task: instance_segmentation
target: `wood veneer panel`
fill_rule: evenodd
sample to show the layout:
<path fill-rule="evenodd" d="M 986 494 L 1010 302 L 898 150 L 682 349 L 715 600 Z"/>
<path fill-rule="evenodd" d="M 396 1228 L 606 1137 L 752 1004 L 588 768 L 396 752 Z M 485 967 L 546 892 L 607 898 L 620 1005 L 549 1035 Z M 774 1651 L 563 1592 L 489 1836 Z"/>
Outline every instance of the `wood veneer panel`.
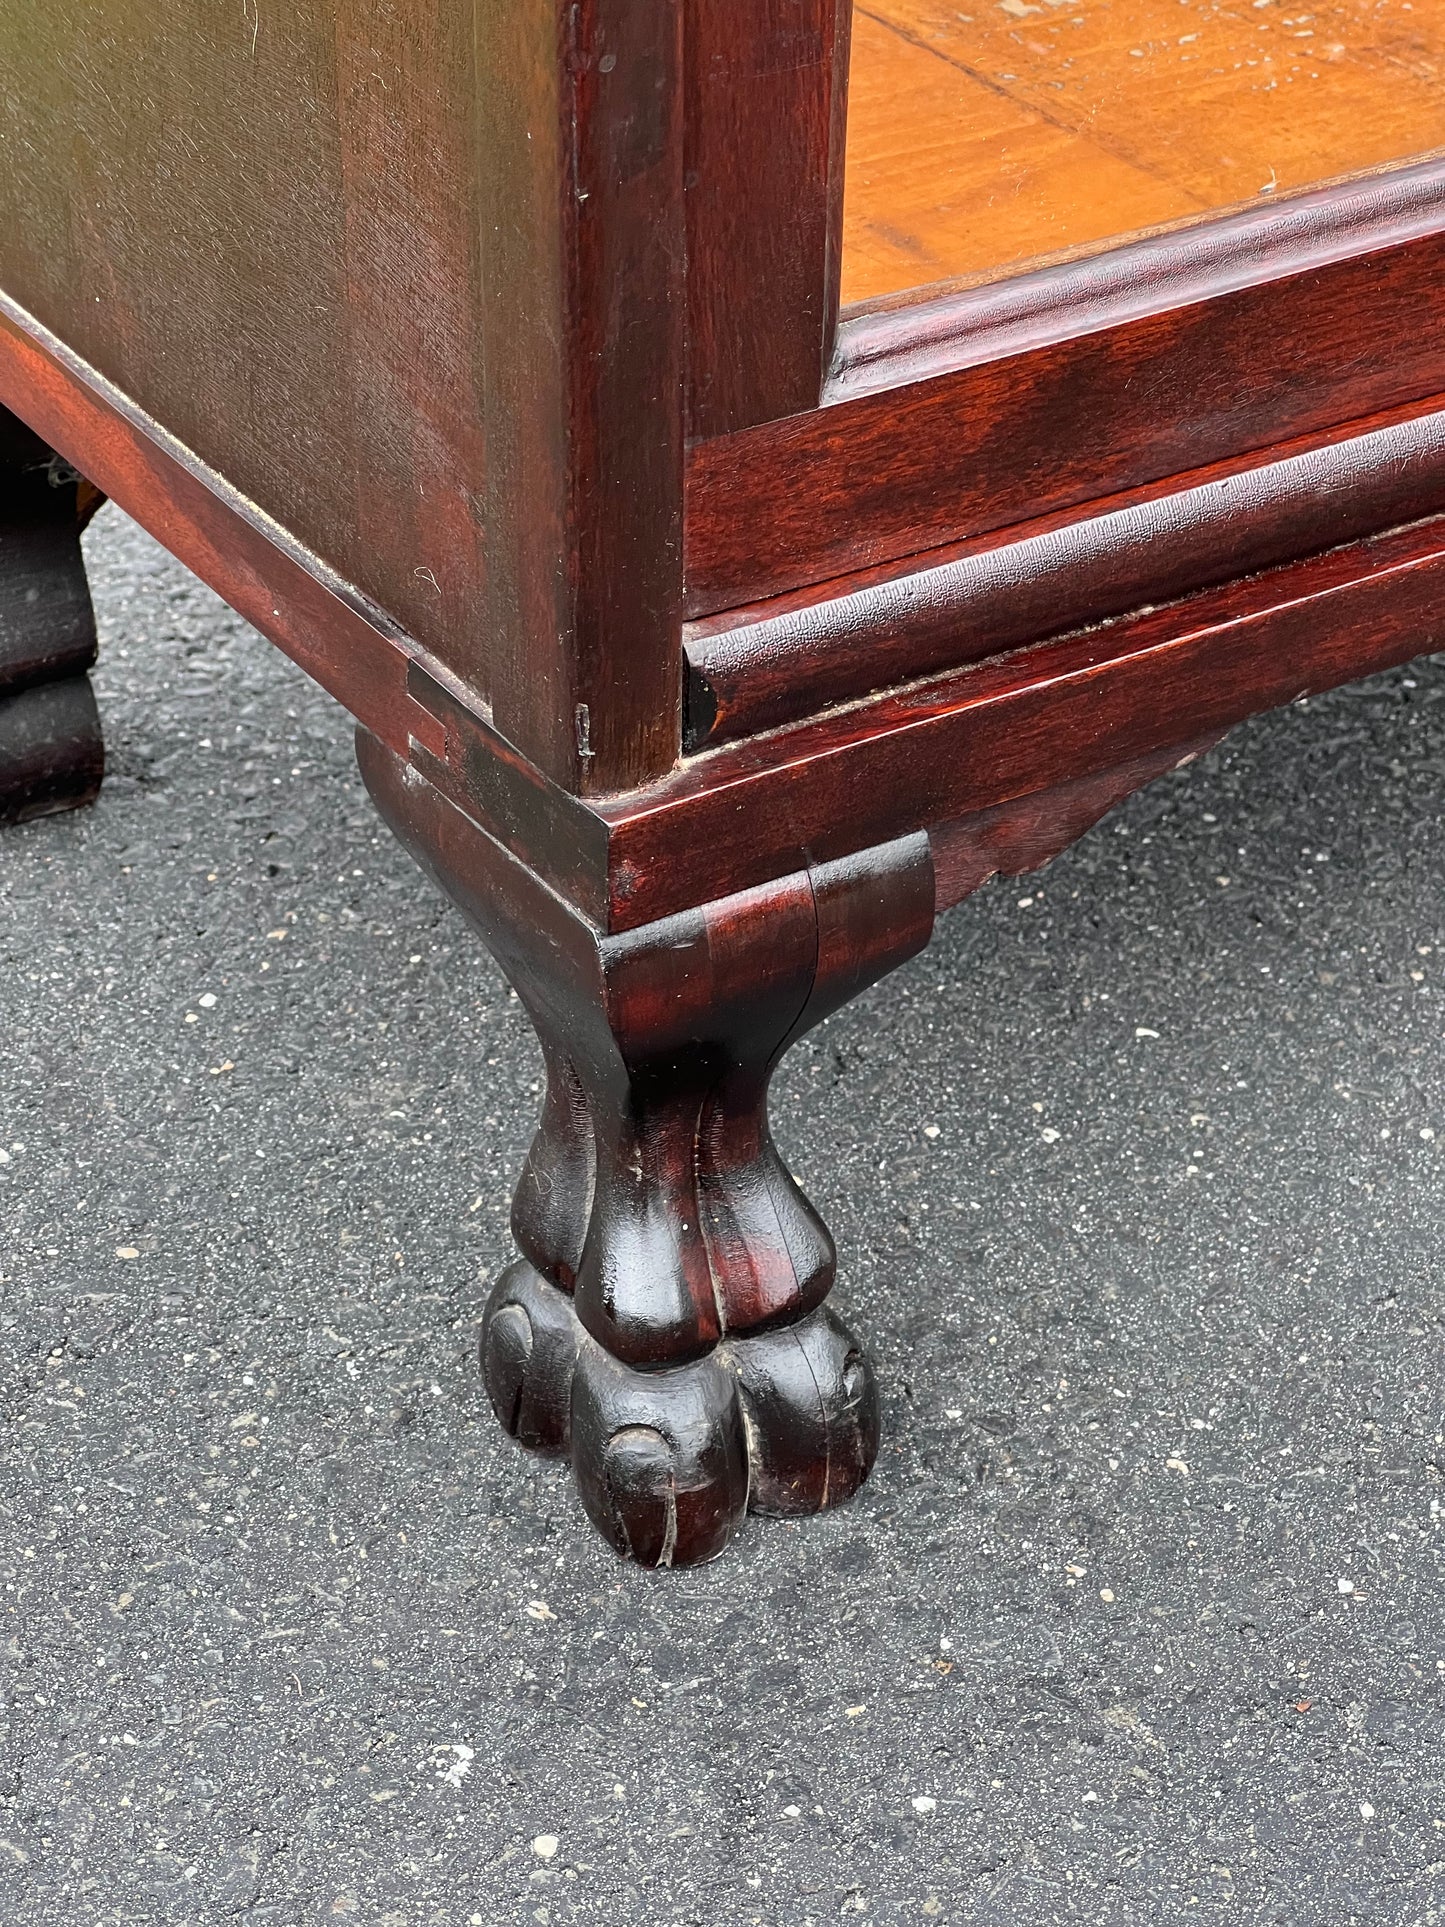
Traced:
<path fill-rule="evenodd" d="M 0 285 L 209 464 L 478 686 L 485 685 L 481 614 L 478 132 L 471 9 L 445 0 L 241 0 L 224 7 L 207 0 L 0 0 Z"/>
<path fill-rule="evenodd" d="M 962 8 L 937 0 L 861 0 L 855 21 L 844 228 L 843 300 L 850 303 L 954 277 L 996 276 L 1034 257 L 1103 244 L 1145 227 L 1185 219 L 1364 169 L 1386 166 L 1445 144 L 1445 11 L 1421 0 L 1328 0 L 1308 7 L 1277 0 L 981 0 Z"/>

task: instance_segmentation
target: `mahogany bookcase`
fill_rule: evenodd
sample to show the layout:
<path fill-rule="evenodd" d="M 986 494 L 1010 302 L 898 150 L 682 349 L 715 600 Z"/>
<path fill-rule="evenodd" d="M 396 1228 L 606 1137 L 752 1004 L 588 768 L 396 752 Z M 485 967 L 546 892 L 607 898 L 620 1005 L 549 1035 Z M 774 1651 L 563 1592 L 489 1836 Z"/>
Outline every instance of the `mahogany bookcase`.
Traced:
<path fill-rule="evenodd" d="M 804 1514 L 847 1498 L 872 1464 L 879 1410 L 866 1352 L 827 1306 L 835 1249 L 768 1137 L 770 1071 L 800 1033 L 927 944 L 936 916 L 986 881 L 1043 863 L 1127 794 L 1259 711 L 1437 647 L 1445 560 L 1445 163 L 1427 156 L 1132 237 L 839 308 L 850 8 L 845 0 L 246 0 L 0 1 L 0 788 L 11 819 L 90 800 L 101 781 L 100 733 L 86 675 L 96 646 L 77 533 L 102 497 L 116 501 L 355 714 L 363 776 L 391 828 L 468 914 L 534 1020 L 548 1066 L 543 1115 L 514 1199 L 515 1259 L 486 1306 L 481 1365 L 501 1423 L 525 1445 L 570 1455 L 587 1512 L 619 1550 L 648 1565 L 714 1556 L 747 1510 Z"/>

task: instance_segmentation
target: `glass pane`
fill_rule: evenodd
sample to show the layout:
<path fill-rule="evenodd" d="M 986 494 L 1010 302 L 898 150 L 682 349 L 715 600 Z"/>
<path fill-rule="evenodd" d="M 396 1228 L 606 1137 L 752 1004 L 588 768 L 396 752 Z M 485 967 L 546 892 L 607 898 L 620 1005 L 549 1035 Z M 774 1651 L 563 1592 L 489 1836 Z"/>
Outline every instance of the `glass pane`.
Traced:
<path fill-rule="evenodd" d="M 854 10 L 842 298 L 851 303 L 948 278 L 992 279 L 1038 257 L 1099 246 L 1142 229 L 1177 222 L 1445 147 L 1445 0 L 1335 0 L 1309 8 L 1281 0 L 962 0 L 863 0 Z"/>

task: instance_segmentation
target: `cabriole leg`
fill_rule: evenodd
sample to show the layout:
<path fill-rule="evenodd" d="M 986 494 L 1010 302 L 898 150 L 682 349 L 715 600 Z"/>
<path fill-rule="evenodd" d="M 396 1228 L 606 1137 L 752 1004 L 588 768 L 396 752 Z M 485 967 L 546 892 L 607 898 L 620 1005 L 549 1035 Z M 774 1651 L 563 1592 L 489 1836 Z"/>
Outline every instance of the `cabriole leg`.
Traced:
<path fill-rule="evenodd" d="M 878 1408 L 872 1369 L 860 1345 L 824 1303 L 836 1272 L 832 1237 L 778 1155 L 767 1126 L 767 1089 L 773 1068 L 795 1038 L 927 942 L 935 905 L 927 837 L 914 836 L 619 935 L 602 936 L 390 752 L 362 732 L 358 750 L 367 784 L 393 830 L 470 915 L 526 1006 L 542 1040 L 548 1079 L 542 1117 L 514 1202 L 513 1227 L 522 1256 L 497 1283 L 483 1323 L 483 1368 L 492 1402 L 508 1431 L 538 1449 L 569 1453 L 588 1514 L 619 1551 L 647 1565 L 696 1563 L 720 1552 L 745 1510 L 801 1514 L 843 1501 L 864 1481 L 877 1449 Z"/>
<path fill-rule="evenodd" d="M 89 803 L 97 795 L 103 775 L 103 749 L 99 719 L 87 672 L 96 658 L 96 630 L 80 546 L 82 525 L 99 498 L 19 420 L 0 409 L 0 823 L 11 823 Z"/>

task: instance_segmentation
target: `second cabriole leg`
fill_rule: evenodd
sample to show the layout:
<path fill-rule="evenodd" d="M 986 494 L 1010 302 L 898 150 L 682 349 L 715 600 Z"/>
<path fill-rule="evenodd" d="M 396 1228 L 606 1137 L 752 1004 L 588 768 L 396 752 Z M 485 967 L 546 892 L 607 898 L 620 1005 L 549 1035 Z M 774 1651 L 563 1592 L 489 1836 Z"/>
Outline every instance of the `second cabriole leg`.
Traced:
<path fill-rule="evenodd" d="M 80 544 L 81 529 L 99 497 L 17 418 L 0 409 L 0 823 L 13 823 L 92 802 L 100 787 L 104 761 L 99 719 L 87 672 L 96 658 L 96 631 Z"/>
<path fill-rule="evenodd" d="M 362 772 L 390 825 L 471 916 L 530 1012 L 542 1040 L 549 1080 L 542 1121 L 517 1192 L 513 1225 L 523 1255 L 498 1283 L 484 1321 L 483 1368 L 498 1416 L 523 1443 L 570 1454 L 587 1511 L 617 1549 L 645 1564 L 692 1563 L 719 1553 L 744 1511 L 810 1512 L 847 1498 L 865 1478 L 877 1447 L 877 1398 L 867 1355 L 824 1303 L 836 1270 L 832 1238 L 775 1150 L 766 1118 L 768 1079 L 787 1046 L 849 997 L 923 947 L 932 928 L 935 889 L 926 836 L 914 836 L 619 935 L 603 937 L 381 745 L 361 737 Z"/>

